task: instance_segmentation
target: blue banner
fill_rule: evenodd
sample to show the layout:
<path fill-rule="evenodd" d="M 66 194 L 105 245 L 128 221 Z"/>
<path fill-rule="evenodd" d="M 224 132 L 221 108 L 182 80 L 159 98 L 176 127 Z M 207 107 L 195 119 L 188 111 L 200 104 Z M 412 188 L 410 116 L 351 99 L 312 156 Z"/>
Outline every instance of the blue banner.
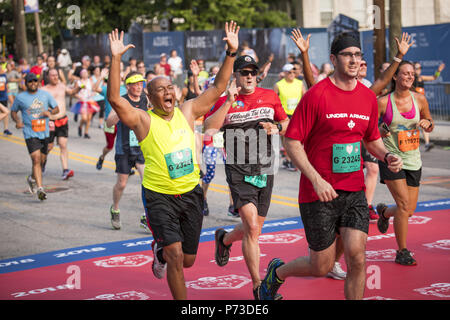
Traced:
<path fill-rule="evenodd" d="M 408 27 L 401 28 L 403 32 L 408 32 L 416 43 L 410 49 L 404 59 L 409 61 L 422 63 L 422 75 L 434 75 L 438 67 L 441 63 L 445 63 L 447 67 L 442 71 L 438 81 L 450 82 L 450 57 L 448 53 L 450 52 L 450 24 L 445 24 Z M 363 46 L 364 58 L 368 64 L 368 71 L 367 80 L 374 81 L 373 52 L 373 31 L 366 31 L 361 33 L 362 45 Z M 389 51 L 389 30 L 386 30 L 386 43 L 387 51 Z M 395 52 L 398 50 L 395 48 Z"/>
<path fill-rule="evenodd" d="M 143 33 L 143 59 L 145 64 L 149 70 L 153 70 L 153 65 L 160 61 L 160 54 L 165 53 L 169 59 L 170 51 L 176 50 L 179 57 L 183 58 L 183 65 L 186 69 L 185 59 L 184 44 L 184 32 L 178 31 L 173 32 L 150 32 Z"/>

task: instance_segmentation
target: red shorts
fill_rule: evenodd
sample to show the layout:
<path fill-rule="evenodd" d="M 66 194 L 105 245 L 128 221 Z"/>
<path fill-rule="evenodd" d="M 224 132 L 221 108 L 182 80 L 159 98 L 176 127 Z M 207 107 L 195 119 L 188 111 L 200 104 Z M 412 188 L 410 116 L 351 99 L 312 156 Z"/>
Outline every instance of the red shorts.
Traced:
<path fill-rule="evenodd" d="M 115 128 L 114 133 L 105 132 L 104 131 L 107 144 L 106 147 L 109 149 L 113 149 L 114 145 L 115 138 L 117 133 L 117 126 L 115 126 Z"/>

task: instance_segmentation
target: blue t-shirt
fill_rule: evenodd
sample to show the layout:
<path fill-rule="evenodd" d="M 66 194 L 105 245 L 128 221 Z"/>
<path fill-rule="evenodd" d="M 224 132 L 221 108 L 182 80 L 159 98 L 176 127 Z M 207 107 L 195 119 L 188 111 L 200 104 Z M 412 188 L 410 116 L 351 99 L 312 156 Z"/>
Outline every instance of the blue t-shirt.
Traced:
<path fill-rule="evenodd" d="M 6 101 L 8 100 L 7 89 L 7 75 L 5 74 L 0 74 L 0 101 Z"/>
<path fill-rule="evenodd" d="M 32 94 L 27 91 L 18 94 L 15 99 L 11 111 L 17 112 L 21 110 L 22 120 L 24 124 L 23 133 L 25 139 L 33 138 L 44 139 L 49 137 L 49 124 L 48 117 L 39 116 L 45 111 L 57 107 L 57 103 L 51 94 L 46 91 L 38 89 L 36 93 Z"/>

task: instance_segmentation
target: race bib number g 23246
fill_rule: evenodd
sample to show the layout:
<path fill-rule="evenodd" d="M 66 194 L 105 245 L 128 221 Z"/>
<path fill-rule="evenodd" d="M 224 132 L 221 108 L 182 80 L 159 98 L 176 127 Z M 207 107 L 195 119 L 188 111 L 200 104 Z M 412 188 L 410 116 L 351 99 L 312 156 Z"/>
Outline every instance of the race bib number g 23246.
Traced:
<path fill-rule="evenodd" d="M 193 162 L 192 151 L 190 148 L 188 148 L 181 150 L 177 151 L 164 155 L 169 174 L 170 178 L 173 179 L 179 178 L 188 174 L 192 173 L 194 170 L 194 166 Z"/>
<path fill-rule="evenodd" d="M 352 172 L 359 171 L 361 167 L 361 157 L 360 142 L 354 142 L 356 143 L 338 144 L 333 144 L 333 168 L 333 173 L 348 173 Z"/>
<path fill-rule="evenodd" d="M 262 174 L 264 175 L 252 176 L 246 176 L 244 177 L 244 181 L 250 184 L 259 188 L 263 188 L 267 186 L 267 174 Z"/>
<path fill-rule="evenodd" d="M 420 142 L 420 133 L 418 129 L 414 129 L 412 130 L 408 130 L 400 131 L 398 134 L 398 142 L 399 150 L 403 152 L 411 151 L 416 149 L 419 148 Z"/>

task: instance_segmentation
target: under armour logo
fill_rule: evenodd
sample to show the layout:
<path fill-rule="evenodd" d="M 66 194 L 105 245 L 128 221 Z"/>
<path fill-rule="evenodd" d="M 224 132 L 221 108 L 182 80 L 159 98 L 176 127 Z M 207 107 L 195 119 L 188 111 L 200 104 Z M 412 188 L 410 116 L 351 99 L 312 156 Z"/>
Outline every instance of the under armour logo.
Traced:
<path fill-rule="evenodd" d="M 355 123 L 352 121 L 354 120 L 350 120 L 350 122 L 348 122 L 348 126 L 351 130 L 355 127 Z"/>

